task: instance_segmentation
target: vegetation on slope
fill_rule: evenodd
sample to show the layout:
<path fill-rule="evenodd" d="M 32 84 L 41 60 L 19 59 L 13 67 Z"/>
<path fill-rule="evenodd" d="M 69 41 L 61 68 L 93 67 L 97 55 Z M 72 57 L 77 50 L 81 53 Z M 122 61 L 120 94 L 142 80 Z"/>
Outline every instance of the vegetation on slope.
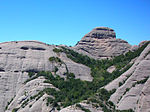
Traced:
<path fill-rule="evenodd" d="M 78 53 L 70 49 L 69 49 L 62 47 L 62 50 L 57 50 L 56 47 L 54 51 L 58 52 L 62 52 L 66 53 L 67 57 L 77 63 L 80 63 L 87 66 L 91 68 L 91 74 L 93 77 L 93 82 L 83 81 L 79 79 L 75 79 L 75 75 L 72 73 L 68 73 L 67 71 L 67 79 L 61 78 L 61 77 L 57 75 L 53 75 L 49 72 L 40 72 L 36 74 L 29 73 L 31 78 L 27 81 L 29 81 L 36 78 L 40 76 L 44 76 L 47 80 L 46 79 L 45 83 L 50 83 L 52 84 L 60 90 L 58 91 L 54 90 L 56 89 L 47 88 L 42 91 L 41 94 L 46 93 L 50 95 L 54 96 L 54 98 L 49 97 L 48 99 L 47 97 L 47 105 L 51 105 L 59 110 L 61 106 L 62 107 L 65 107 L 80 102 L 84 100 L 87 100 L 91 102 L 98 102 L 98 106 L 102 106 L 103 111 L 108 112 L 110 112 L 115 109 L 113 103 L 108 101 L 108 100 L 111 95 L 115 90 L 111 91 L 108 91 L 104 89 L 98 89 L 100 88 L 107 84 L 111 81 L 120 76 L 121 74 L 129 69 L 131 65 L 129 63 L 131 60 L 139 56 L 144 49 L 148 44 L 148 42 L 144 45 L 134 52 L 129 51 L 129 52 L 124 55 L 117 56 L 112 59 L 98 60 L 93 59 L 89 57 Z M 108 66 L 109 67 L 113 65 L 117 68 L 113 73 L 108 73 L 107 70 Z M 62 61 L 58 58 L 53 57 L 49 58 L 49 61 L 58 62 L 62 63 L 60 62 Z M 95 95 L 95 93 L 99 94 L 99 101 L 92 99 L 91 96 Z M 130 110 L 131 111 L 126 111 L 128 112 L 132 111 Z"/>

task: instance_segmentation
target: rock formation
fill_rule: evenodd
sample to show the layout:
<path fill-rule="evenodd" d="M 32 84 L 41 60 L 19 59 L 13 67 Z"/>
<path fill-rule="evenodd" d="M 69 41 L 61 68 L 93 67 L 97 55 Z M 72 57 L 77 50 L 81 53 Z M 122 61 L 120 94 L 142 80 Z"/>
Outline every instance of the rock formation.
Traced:
<path fill-rule="evenodd" d="M 76 104 L 71 105 L 57 109 L 51 105 L 47 106 L 47 97 L 54 98 L 54 95 L 43 93 L 41 96 L 41 92 L 46 88 L 52 89 L 56 91 L 61 91 L 58 87 L 50 83 L 45 83 L 46 79 L 45 76 L 33 77 L 28 74 L 31 72 L 35 73 L 34 75 L 41 71 L 49 71 L 53 76 L 57 77 L 56 75 L 64 78 L 64 80 L 67 79 L 67 73 L 73 73 L 76 80 L 81 79 L 84 83 L 88 81 L 88 84 L 93 81 L 92 68 L 85 64 L 81 64 L 81 62 L 71 59 L 66 52 L 62 51 L 63 47 L 83 54 L 95 59 L 112 58 L 119 55 L 124 54 L 129 51 L 135 51 L 146 43 L 146 41 L 140 43 L 139 46 L 132 46 L 125 41 L 117 38 L 115 33 L 113 29 L 105 27 L 97 27 L 87 34 L 78 42 L 76 46 L 72 47 L 62 46 L 49 45 L 41 42 L 35 41 L 16 41 L 10 42 L 0 43 L 0 112 L 59 112 L 83 112 L 87 109 L 88 111 L 95 112 L 103 112 L 103 107 L 101 107 L 105 105 L 98 106 L 94 103 L 88 102 L 91 97 L 98 99 L 100 99 L 96 90 L 94 95 Z M 133 64 L 132 66 L 117 78 L 106 85 L 98 90 L 104 88 L 109 91 L 116 89 L 116 91 L 110 96 L 109 101 L 113 102 L 115 106 L 115 109 L 122 110 L 126 110 L 131 109 L 137 112 L 150 112 L 150 77 L 150 44 L 149 43 L 139 56 L 131 60 L 128 64 Z M 112 73 L 118 69 L 115 64 L 114 66 L 113 64 L 108 67 L 108 65 L 105 72 Z M 54 59 L 56 58 L 58 62 L 50 61 L 50 58 Z M 105 71 L 103 70 L 97 72 L 100 73 Z M 104 80 L 103 76 L 100 81 Z M 123 69 L 121 67 L 120 71 Z M 88 59 L 88 57 L 84 57 Z M 31 76 L 33 79 L 31 80 Z M 77 53 L 74 54 L 77 55 Z"/>
<path fill-rule="evenodd" d="M 112 57 L 117 56 L 126 52 L 130 50 L 131 49 L 131 45 L 127 44 L 129 43 L 125 41 L 120 39 L 116 39 L 116 35 L 113 29 L 105 27 L 98 27 L 94 29 L 83 37 L 77 44 L 77 45 L 73 48 L 79 52 L 89 56 L 97 59 L 108 58 Z"/>
<path fill-rule="evenodd" d="M 76 63 L 69 59 L 68 59 L 64 53 L 59 53 L 59 56 L 57 53 L 53 52 L 53 49 L 57 47 L 53 45 L 48 45 L 41 42 L 35 41 L 20 41 L 18 42 L 10 42 L 0 43 L 0 94 L 0 100 L 1 98 L 0 105 L 0 112 L 4 112 L 7 103 L 11 101 L 11 99 L 15 97 L 14 101 L 10 105 L 10 106 L 7 111 L 9 112 L 9 109 L 11 112 L 13 108 L 18 106 L 22 104 L 20 100 L 25 98 L 26 96 L 23 94 L 26 92 L 31 94 L 28 95 L 34 95 L 36 91 L 42 90 L 45 86 L 49 86 L 48 85 L 44 85 L 41 83 L 43 79 L 40 78 L 37 83 L 37 82 L 37 80 L 33 81 L 33 84 L 31 84 L 24 85 L 24 82 L 29 78 L 28 76 L 28 72 L 49 71 L 53 71 L 54 69 L 54 64 L 50 62 L 49 61 L 48 59 L 53 56 L 61 58 L 61 60 L 67 65 L 62 64 L 61 66 L 60 66 L 56 64 L 56 65 L 59 69 L 60 70 L 56 73 L 62 77 L 66 77 L 63 75 L 66 71 L 66 65 L 68 69 L 70 71 L 69 72 L 73 73 L 77 76 L 75 77 L 84 80 L 91 81 L 92 79 L 91 75 L 90 74 L 90 68 L 87 67 L 83 65 Z M 29 109 L 33 110 L 37 108 L 37 107 L 42 108 L 38 111 L 41 112 L 40 110 L 45 107 L 38 106 L 42 104 L 42 102 L 33 107 Z M 22 112 L 25 110 L 20 110 L 20 112 Z M 34 87 L 29 87 L 32 86 Z"/>
<path fill-rule="evenodd" d="M 149 86 L 150 68 L 150 43 L 141 54 L 135 61 L 133 65 L 129 70 L 124 73 L 118 78 L 113 81 L 106 86 L 104 87 L 108 90 L 117 89 L 115 93 L 111 96 L 110 100 L 116 105 L 119 110 L 125 110 L 132 109 L 137 112 L 148 112 L 150 108 L 149 99 L 150 92 L 149 91 Z M 123 84 L 119 86 L 119 83 L 121 83 Z M 147 78 L 147 82 L 146 80 Z"/>

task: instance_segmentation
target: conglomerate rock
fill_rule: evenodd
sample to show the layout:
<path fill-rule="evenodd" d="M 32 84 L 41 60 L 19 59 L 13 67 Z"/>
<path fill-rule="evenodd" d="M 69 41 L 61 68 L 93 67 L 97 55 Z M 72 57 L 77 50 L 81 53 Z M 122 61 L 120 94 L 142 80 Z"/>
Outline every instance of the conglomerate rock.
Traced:
<path fill-rule="evenodd" d="M 117 109 L 121 110 L 125 110 L 132 109 L 137 112 L 149 112 L 150 107 L 149 98 L 150 93 L 149 86 L 149 80 L 146 81 L 146 79 L 149 79 L 150 75 L 150 43 L 144 50 L 141 54 L 135 61 L 135 62 L 131 68 L 116 79 L 111 82 L 107 85 L 104 87 L 108 90 L 117 89 L 115 93 L 110 97 L 110 99 L 117 107 Z M 122 83 L 122 86 L 121 84 L 119 88 L 119 83 Z M 146 82 L 143 81 L 145 80 Z"/>
<path fill-rule="evenodd" d="M 79 52 L 94 58 L 98 59 L 109 58 L 120 55 L 130 50 L 131 49 L 131 45 L 127 42 L 123 40 L 119 39 L 116 39 L 116 35 L 113 29 L 105 27 L 97 27 L 87 34 L 77 43 L 75 47 L 72 48 Z"/>
<path fill-rule="evenodd" d="M 36 41 L 20 41 L 16 42 L 10 42 L 0 43 L 0 101 L 0 112 L 4 112 L 5 108 L 6 107 L 8 102 L 10 102 L 12 98 L 16 96 L 24 84 L 25 81 L 29 78 L 28 76 L 28 72 L 50 71 L 54 71 L 55 66 L 57 66 L 59 70 L 58 70 L 57 74 L 61 76 L 62 77 L 67 77 L 63 74 L 67 71 L 66 68 L 67 67 L 70 73 L 74 73 L 76 78 L 80 78 L 82 80 L 92 81 L 92 78 L 90 74 L 91 73 L 90 68 L 81 64 L 76 63 L 69 59 L 68 59 L 64 53 L 60 53 L 58 54 L 54 52 L 53 53 L 53 49 L 57 47 L 53 45 L 48 45 L 44 43 Z M 59 57 L 65 64 L 60 65 L 56 63 L 50 62 L 49 59 L 51 57 Z"/>
<path fill-rule="evenodd" d="M 41 42 L 35 41 L 15 41 L 11 42 L 0 43 L 0 112 L 12 112 L 13 109 L 18 109 L 18 112 L 57 112 L 59 111 L 50 106 L 46 106 L 47 97 L 54 97 L 45 94 L 38 99 L 31 99 L 35 96 L 41 91 L 46 88 L 52 88 L 59 92 L 59 89 L 55 87 L 51 84 L 45 83 L 44 84 L 45 78 L 41 76 L 28 82 L 26 82 L 29 78 L 28 73 L 31 72 L 50 71 L 53 75 L 56 66 L 59 70 L 55 73 L 61 77 L 66 77 L 65 73 L 67 72 L 74 73 L 76 78 L 87 81 L 92 81 L 93 79 L 90 68 L 84 65 L 75 62 L 68 58 L 64 52 L 54 52 L 53 49 L 61 49 L 62 46 L 49 45 Z M 109 100 L 113 102 L 118 110 L 126 110 L 131 109 L 137 112 L 150 112 L 150 78 L 150 43 L 142 52 L 139 57 L 137 57 L 130 62 L 133 64 L 131 68 L 124 73 L 119 77 L 108 84 L 104 88 L 108 90 L 116 89 L 115 93 L 112 94 Z M 117 38 L 115 33 L 113 29 L 105 27 L 97 27 L 87 34 L 78 42 L 76 46 L 72 47 L 63 46 L 71 49 L 83 54 L 87 55 L 96 59 L 111 58 L 125 53 L 129 51 L 129 50 L 134 51 L 143 45 L 147 41 L 141 42 L 139 46 L 132 46 L 125 41 Z M 82 107 L 93 112 L 103 112 L 101 107 L 95 108 L 92 104 L 88 104 L 83 101 L 79 103 Z M 69 106 L 65 108 L 61 108 L 60 112 L 84 112 L 81 108 L 76 107 L 76 103 L 75 105 Z M 52 62 L 48 60 L 51 57 L 58 57 L 63 63 Z M 106 70 L 111 73 L 116 69 L 115 66 L 111 66 Z"/>

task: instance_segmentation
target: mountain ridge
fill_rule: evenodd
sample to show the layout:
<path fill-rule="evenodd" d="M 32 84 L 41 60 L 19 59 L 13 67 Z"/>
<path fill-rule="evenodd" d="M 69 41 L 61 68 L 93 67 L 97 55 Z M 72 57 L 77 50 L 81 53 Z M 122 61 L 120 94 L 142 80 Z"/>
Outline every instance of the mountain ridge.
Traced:
<path fill-rule="evenodd" d="M 73 47 L 50 45 L 42 42 L 36 41 L 16 41 L 10 42 L 0 43 L 0 96 L 1 100 L 0 105 L 0 112 L 28 112 L 26 111 L 34 112 L 59 112 L 112 112 L 110 111 L 118 112 L 124 112 L 123 110 L 127 110 L 125 112 L 130 112 L 134 111 L 139 112 L 149 112 L 149 106 L 148 102 L 149 96 L 149 90 L 148 86 L 149 82 L 149 76 L 150 72 L 149 68 L 150 52 L 150 46 L 149 41 L 142 42 L 137 46 L 130 46 L 127 42 L 122 40 L 116 39 L 116 35 L 113 29 L 105 27 L 97 27 L 89 33 L 85 35 L 77 45 Z M 131 101 L 127 99 L 127 95 L 134 96 Z M 114 70 L 111 72 L 106 71 L 113 66 Z M 88 50 L 88 53 L 81 49 L 85 45 L 84 49 Z M 108 54 L 101 58 L 100 54 Z M 107 50 L 109 44 L 111 50 Z M 94 47 L 98 47 L 97 48 L 96 54 Z M 118 49 L 123 49 L 122 51 L 118 51 Z M 83 46 L 81 42 L 85 42 Z M 89 44 L 91 47 L 87 49 Z M 137 92 L 135 96 L 135 88 Z M 112 51 L 113 53 L 107 52 Z M 91 40 L 93 42 L 91 45 Z M 129 104 L 131 106 L 126 106 Z"/>

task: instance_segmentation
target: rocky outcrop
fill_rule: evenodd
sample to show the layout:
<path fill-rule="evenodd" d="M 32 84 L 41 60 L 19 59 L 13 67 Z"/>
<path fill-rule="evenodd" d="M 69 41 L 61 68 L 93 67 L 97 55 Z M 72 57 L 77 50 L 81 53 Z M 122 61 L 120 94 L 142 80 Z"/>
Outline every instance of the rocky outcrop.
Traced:
<path fill-rule="evenodd" d="M 116 38 L 116 35 L 113 29 L 106 27 L 98 27 L 96 28 L 95 28 L 90 32 L 83 37 L 84 38 L 89 38 L 87 37 L 93 38 L 102 39 L 106 39 L 111 38 L 109 39 L 114 38 Z"/>
<path fill-rule="evenodd" d="M 114 66 L 110 66 L 107 70 L 107 72 L 111 73 L 116 70 L 116 67 Z"/>
<path fill-rule="evenodd" d="M 81 64 L 76 63 L 69 59 L 68 59 L 64 53 L 57 53 L 53 52 L 53 49 L 57 47 L 53 45 L 48 45 L 44 43 L 36 41 L 20 41 L 18 42 L 10 42 L 0 43 L 0 100 L 1 98 L 0 105 L 0 112 L 4 112 L 5 108 L 8 104 L 7 103 L 11 101 L 12 98 L 19 94 L 18 91 L 22 91 L 22 94 L 18 95 L 18 99 L 14 100 L 16 101 L 13 106 L 8 108 L 10 111 L 17 106 L 16 102 L 20 99 L 19 97 L 23 97 L 23 87 L 28 85 L 25 85 L 24 86 L 24 82 L 29 78 L 28 73 L 29 72 L 50 71 L 54 71 L 56 65 L 58 69 L 57 74 L 61 76 L 62 77 L 67 77 L 63 74 L 67 72 L 66 67 L 70 73 L 74 73 L 76 78 L 80 78 L 82 80 L 92 81 L 92 78 L 90 74 L 90 68 Z M 50 62 L 49 59 L 51 57 L 59 57 L 63 62 L 64 63 L 60 65 L 57 63 Z M 31 85 L 33 84 L 29 85 L 28 86 L 28 90 Z M 32 87 L 30 91 L 32 91 L 33 88 Z M 41 104 L 42 103 L 38 104 L 41 105 Z"/>
<path fill-rule="evenodd" d="M 47 104 L 47 98 L 54 98 L 51 93 L 49 95 L 44 91 L 41 96 L 41 92 L 46 89 L 52 89 L 58 92 L 60 92 L 59 86 L 57 86 L 52 82 L 44 83 L 51 80 L 46 80 L 46 77 L 42 76 L 35 77 L 29 76 L 29 72 L 33 72 L 36 74 L 41 71 L 50 71 L 54 77 L 57 77 L 56 74 L 66 79 L 68 73 L 74 73 L 76 79 L 84 80 L 83 83 L 87 81 L 91 81 L 94 79 L 91 75 L 91 69 L 84 65 L 80 64 L 81 60 L 77 63 L 71 60 L 68 55 L 61 51 L 63 47 L 61 46 L 49 45 L 41 42 L 35 41 L 15 41 L 11 42 L 0 43 L 0 100 L 0 112 L 11 112 L 17 110 L 17 112 L 58 112 L 58 109 L 61 112 L 82 112 L 86 110 L 90 110 L 92 112 L 103 112 L 105 104 L 109 102 L 102 101 L 98 103 L 102 105 L 96 105 L 96 103 L 87 101 L 92 97 L 94 98 L 90 100 L 99 99 L 104 96 L 98 95 L 100 93 L 95 93 L 95 95 L 91 96 L 82 102 L 78 102 L 79 105 L 73 103 L 74 105 L 66 107 L 60 106 L 59 109 L 54 108 L 51 104 Z M 109 100 L 113 102 L 118 110 L 126 110 L 131 109 L 137 112 L 150 112 L 150 85 L 150 47 L 150 43 L 139 56 L 131 60 L 129 64 L 133 64 L 130 69 L 125 72 L 119 77 L 108 84 L 104 88 L 108 90 L 117 89 L 111 96 Z M 70 50 L 71 49 L 97 59 L 110 58 L 123 54 L 130 50 L 134 51 L 146 43 L 146 41 L 142 42 L 139 46 L 133 46 L 129 45 L 126 41 L 120 39 L 116 39 L 116 35 L 113 29 L 105 27 L 97 27 L 83 37 L 80 42 L 79 41 L 75 47 L 72 47 L 62 46 Z M 107 72 L 112 73 L 117 69 L 116 65 L 111 65 L 110 67 L 106 68 Z M 53 61 L 49 61 L 50 57 L 54 57 L 60 59 L 59 62 Z M 71 81 L 73 80 L 67 79 Z M 108 103 L 112 104 L 111 102 Z"/>
<path fill-rule="evenodd" d="M 149 112 L 150 110 L 150 102 L 149 104 L 150 100 L 150 78 L 144 85 L 144 86 L 141 92 L 140 97 L 138 101 L 137 110 L 139 112 Z"/>
<path fill-rule="evenodd" d="M 118 78 L 113 81 L 106 86 L 104 87 L 108 90 L 116 89 L 116 91 L 110 98 L 110 99 L 117 107 L 117 109 L 122 110 L 126 110 L 131 109 L 137 112 L 149 112 L 149 106 L 150 108 L 149 99 L 149 94 L 150 94 L 149 90 L 149 86 L 150 68 L 150 43 L 141 54 L 135 61 L 133 65 L 129 70 L 124 73 Z M 121 83 L 120 87 L 119 84 L 119 83 Z"/>
<path fill-rule="evenodd" d="M 83 108 L 87 109 L 88 111 L 95 112 L 103 112 L 101 108 L 102 107 L 97 108 L 95 107 L 91 104 L 87 104 L 85 100 L 85 102 L 82 102 L 78 104 Z M 79 107 L 75 105 L 77 104 L 70 106 L 69 106 L 65 108 L 64 107 L 61 111 L 60 109 L 60 112 L 86 112 Z"/>
<path fill-rule="evenodd" d="M 46 106 L 46 100 L 48 96 L 48 95 L 45 94 L 40 98 L 38 100 L 38 96 L 39 92 L 46 88 L 53 88 L 58 91 L 59 90 L 52 85 L 47 83 L 43 83 L 45 79 L 43 78 L 45 77 L 40 77 L 38 78 L 33 80 L 29 82 L 22 86 L 13 98 L 12 102 L 9 104 L 7 109 L 6 112 L 12 112 L 13 109 L 18 109 L 18 111 L 16 112 L 36 112 L 34 111 L 39 112 L 48 112 L 53 108 L 49 106 Z M 35 97 L 36 95 L 37 97 Z M 26 102 L 28 103 L 25 103 Z"/>
<path fill-rule="evenodd" d="M 105 27 L 98 27 L 94 29 L 83 37 L 77 44 L 77 45 L 73 48 L 77 51 L 84 54 L 97 59 L 107 58 L 111 58 L 112 57 L 117 56 L 126 52 L 131 48 L 131 45 L 127 44 L 129 43 L 125 41 L 120 39 L 116 39 L 116 35 L 113 29 Z"/>

